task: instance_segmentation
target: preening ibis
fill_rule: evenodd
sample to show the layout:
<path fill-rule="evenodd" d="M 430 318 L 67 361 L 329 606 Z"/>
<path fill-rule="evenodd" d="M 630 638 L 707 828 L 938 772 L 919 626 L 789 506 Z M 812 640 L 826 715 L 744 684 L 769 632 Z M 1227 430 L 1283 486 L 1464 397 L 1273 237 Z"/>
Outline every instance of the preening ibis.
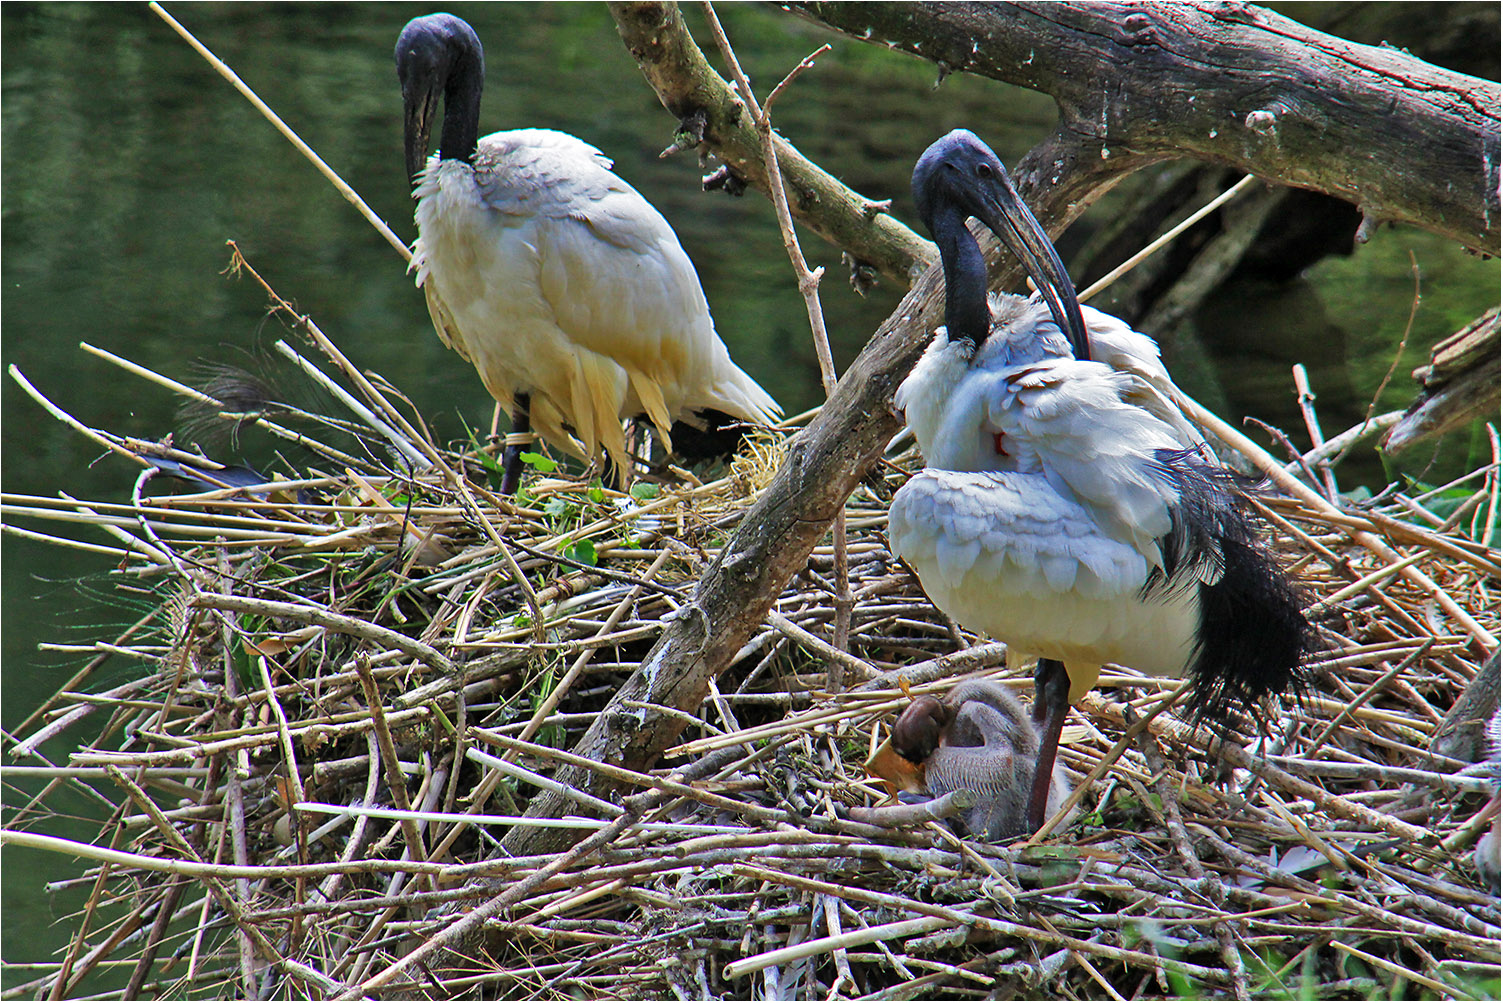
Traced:
<path fill-rule="evenodd" d="M 935 142 L 919 160 L 912 179 L 917 208 L 940 248 L 946 290 L 945 325 L 895 396 L 928 464 L 896 493 L 889 515 L 892 549 L 915 569 L 930 599 L 962 624 L 1008 643 L 1010 653 L 1038 656 L 1033 715 L 1040 723 L 1041 749 L 1030 795 L 1028 825 L 1035 831 L 1045 818 L 1060 730 L 1068 707 L 1094 685 L 1103 662 L 1193 680 L 1188 702 L 1196 719 L 1225 722 L 1234 711 L 1298 687 L 1312 633 L 1295 590 L 1259 539 L 1236 480 L 1212 460 L 1170 399 L 1168 378 L 1149 339 L 1096 311 L 1083 312 L 1048 237 L 1021 201 L 996 155 L 972 133 L 958 129 Z M 985 261 L 964 222 L 974 215 L 1020 256 L 1043 302 L 1007 295 L 987 302 Z"/>
<path fill-rule="evenodd" d="M 592 463 L 604 451 L 620 471 L 630 470 L 622 421 L 646 416 L 667 448 L 697 460 L 734 448 L 736 422 L 769 423 L 781 412 L 775 400 L 733 362 L 717 334 L 695 271 L 668 222 L 635 190 L 610 171 L 611 163 L 598 149 L 569 134 L 540 128 L 503 131 L 477 137 L 484 66 L 482 45 L 469 25 L 453 15 L 435 14 L 410 20 L 400 34 L 394 53 L 404 101 L 406 169 L 415 187 L 417 236 L 412 263 L 440 339 L 475 365 L 487 389 L 512 415 L 514 433 L 535 429 L 545 440 Z M 514 492 L 521 472 L 520 445 L 507 447 L 503 492 Z M 439 153 L 429 158 L 429 140 L 441 97 L 445 103 Z"/>
<path fill-rule="evenodd" d="M 1040 750 L 1038 730 L 1018 701 L 1002 685 L 990 680 L 971 680 L 955 686 L 942 700 L 927 695 L 916 698 L 894 723 L 891 740 L 892 748 L 910 761 L 925 764 L 925 781 L 931 797 L 940 797 L 954 790 L 967 789 L 977 797 L 976 804 L 963 815 L 967 829 L 974 835 L 993 841 L 1019 835 L 1027 823 L 1027 810 Z M 1051 814 L 1061 804 L 1069 791 L 1059 770 L 1053 770 L 1046 807 Z"/>

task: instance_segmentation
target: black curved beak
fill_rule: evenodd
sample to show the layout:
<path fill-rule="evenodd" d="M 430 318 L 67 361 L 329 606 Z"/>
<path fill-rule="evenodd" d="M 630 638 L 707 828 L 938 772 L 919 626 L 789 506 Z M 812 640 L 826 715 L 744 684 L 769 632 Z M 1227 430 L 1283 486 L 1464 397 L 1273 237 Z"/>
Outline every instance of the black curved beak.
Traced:
<path fill-rule="evenodd" d="M 404 148 L 407 173 L 410 185 L 414 184 L 417 176 L 424 168 L 430 152 L 429 146 L 433 123 L 437 117 L 441 91 L 436 88 L 420 88 L 414 88 L 418 93 L 407 93 L 404 87 Z"/>
<path fill-rule="evenodd" d="M 1006 173 L 993 174 L 992 182 L 980 190 L 973 214 L 998 236 L 1021 261 L 1057 323 L 1070 341 L 1076 358 L 1082 360 L 1091 359 L 1089 341 L 1073 284 L 1051 241 L 1036 218 L 1024 203 Z"/>

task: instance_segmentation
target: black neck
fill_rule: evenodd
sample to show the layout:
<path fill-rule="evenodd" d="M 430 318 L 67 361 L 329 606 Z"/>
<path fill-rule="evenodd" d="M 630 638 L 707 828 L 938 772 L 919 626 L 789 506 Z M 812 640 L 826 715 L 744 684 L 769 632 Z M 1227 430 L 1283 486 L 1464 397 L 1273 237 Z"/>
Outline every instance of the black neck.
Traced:
<path fill-rule="evenodd" d="M 954 206 L 943 206 L 935 217 L 931 229 L 939 248 L 945 284 L 945 319 L 948 337 L 952 341 L 965 338 L 978 346 L 987 338 L 990 326 L 990 312 L 987 300 L 987 267 L 978 243 L 965 224 L 966 215 Z"/>
<path fill-rule="evenodd" d="M 444 119 L 440 142 L 440 159 L 471 162 L 477 148 L 480 104 L 483 82 L 483 63 L 477 54 L 466 48 L 457 58 L 446 81 Z"/>

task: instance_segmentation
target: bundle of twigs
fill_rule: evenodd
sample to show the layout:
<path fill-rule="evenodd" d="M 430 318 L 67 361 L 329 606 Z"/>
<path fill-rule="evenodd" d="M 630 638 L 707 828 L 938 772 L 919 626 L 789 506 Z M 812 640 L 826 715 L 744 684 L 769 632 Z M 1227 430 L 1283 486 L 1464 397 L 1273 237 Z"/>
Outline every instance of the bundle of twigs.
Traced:
<path fill-rule="evenodd" d="M 989 673 L 1026 689 L 1027 667 L 1000 668 L 1003 648 L 945 621 L 885 546 L 886 505 L 914 458 L 898 456 L 847 505 L 844 545 L 852 614 L 843 647 L 835 643 L 835 548 L 817 548 L 656 771 L 581 763 L 642 792 L 618 806 L 576 792 L 577 817 L 530 821 L 595 834 L 565 857 L 501 858 L 497 839 L 552 770 L 647 650 L 776 465 L 785 432 L 769 432 L 720 479 L 613 491 L 581 477 L 537 474 L 515 501 L 490 493 L 495 461 L 477 441 L 446 449 L 428 437 L 388 385 L 353 368 L 308 319 L 287 315 L 344 380 L 333 380 L 291 349 L 354 415 L 321 422 L 357 435 L 355 448 L 243 414 L 314 452 L 307 468 L 249 486 L 148 495 L 162 471 L 209 483 L 220 466 L 198 453 L 117 437 L 44 406 L 144 468 L 130 499 L 3 497 L 6 528 L 115 556 L 117 587 L 151 604 L 146 616 L 77 650 L 80 671 L 10 739 L 13 761 L 62 734 L 79 743 L 68 764 L 8 767 L 6 840 L 85 857 L 91 896 L 64 956 L 10 993 L 133 998 L 146 994 L 358 997 L 365 989 L 414 996 L 714 998 L 1163 997 L 1190 995 L 1497 997 L 1499 900 L 1475 876 L 1470 849 L 1496 816 L 1495 781 L 1430 749 L 1445 712 L 1477 675 L 1497 626 L 1496 463 L 1430 494 L 1389 493 L 1364 506 L 1270 494 L 1268 524 L 1311 595 L 1325 645 L 1306 701 L 1276 709 L 1262 741 L 1214 746 L 1175 716 L 1169 683 L 1112 673 L 1071 718 L 1062 754 L 1079 788 L 1081 813 L 1045 843 L 996 846 L 958 837 L 932 815 L 864 813 L 886 797 L 861 766 L 904 701 L 897 682 L 943 690 L 958 674 Z M 44 835 L 81 790 L 99 808 L 100 836 L 86 844 Z M 388 968 L 416 945 L 438 935 L 452 948 L 442 965 Z M 100 692 L 90 677 L 122 658 L 140 665 L 136 677 Z M 56 522 L 88 540 L 17 528 L 14 520 Z M 826 693 L 829 663 L 839 663 L 852 688 Z"/>

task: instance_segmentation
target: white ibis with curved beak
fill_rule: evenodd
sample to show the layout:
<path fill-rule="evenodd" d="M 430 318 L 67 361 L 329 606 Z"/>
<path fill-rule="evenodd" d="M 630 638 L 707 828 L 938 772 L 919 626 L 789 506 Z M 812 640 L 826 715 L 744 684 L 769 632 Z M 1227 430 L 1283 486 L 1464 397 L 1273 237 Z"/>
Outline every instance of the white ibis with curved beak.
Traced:
<path fill-rule="evenodd" d="M 1313 636 L 1294 588 L 1261 544 L 1233 476 L 1215 464 L 1160 386 L 1169 383 L 1150 340 L 1094 311 L 1088 325 L 1064 269 L 1042 228 L 1023 204 L 996 155 L 972 133 L 958 129 L 935 142 L 918 161 L 912 181 L 919 212 L 940 248 L 946 288 L 945 325 L 895 396 L 928 464 L 896 493 L 889 513 L 892 549 L 915 569 L 931 601 L 962 624 L 1008 643 L 1010 653 L 1039 656 L 1033 713 L 1043 737 L 1027 815 L 1032 832 L 1044 821 L 1060 730 L 1068 707 L 1094 685 L 1103 662 L 1122 664 L 1149 674 L 1191 678 L 1189 704 L 1196 719 L 1226 722 L 1234 710 L 1304 685 L 1301 663 Z M 1043 301 L 1001 296 L 988 305 L 985 262 L 965 222 L 974 215 L 1020 256 Z"/>
<path fill-rule="evenodd" d="M 487 389 L 512 415 L 514 433 L 535 429 L 545 440 L 592 463 L 604 452 L 620 472 L 630 470 L 622 421 L 646 416 L 668 449 L 695 460 L 734 450 L 738 422 L 771 423 L 781 411 L 772 397 L 734 363 L 716 332 L 695 271 L 670 225 L 641 195 L 609 170 L 611 162 L 596 148 L 566 133 L 536 128 L 477 135 L 484 66 L 482 45 L 467 22 L 446 13 L 411 20 L 400 34 L 394 53 L 404 101 L 406 169 L 413 184 L 418 232 L 412 263 L 440 339 L 475 365 Z M 521 473 L 520 445 L 507 448 L 502 492 L 513 493 Z M 445 103 L 439 153 L 429 158 L 429 139 L 441 97 Z"/>

